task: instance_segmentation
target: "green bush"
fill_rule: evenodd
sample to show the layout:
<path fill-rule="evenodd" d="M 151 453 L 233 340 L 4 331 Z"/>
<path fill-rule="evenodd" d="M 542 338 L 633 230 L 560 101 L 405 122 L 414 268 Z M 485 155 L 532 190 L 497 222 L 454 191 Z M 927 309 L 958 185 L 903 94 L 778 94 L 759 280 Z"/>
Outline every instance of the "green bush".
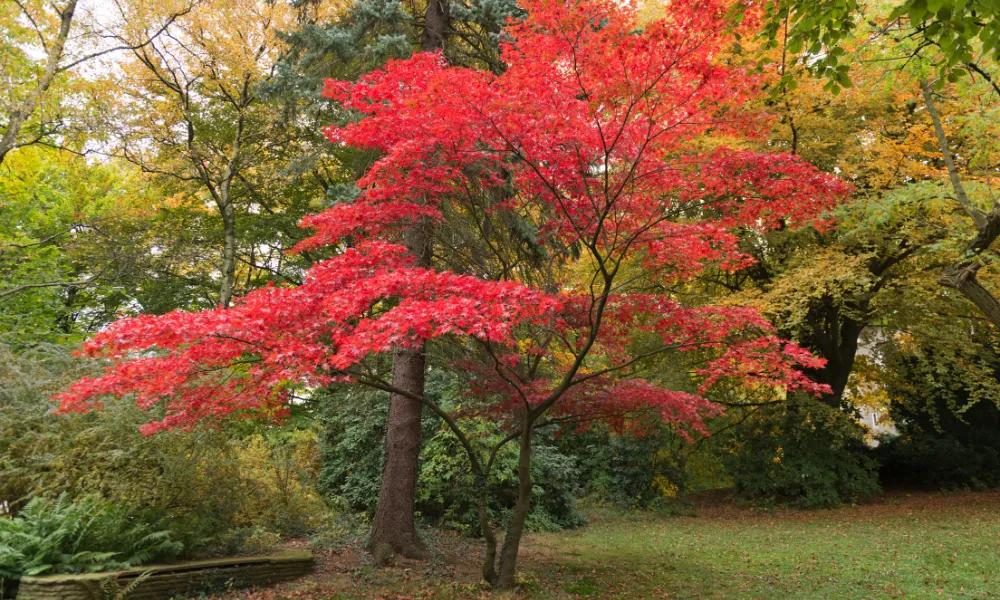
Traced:
<path fill-rule="evenodd" d="M 768 505 L 782 504 L 806 508 L 830 507 L 871 496 L 880 490 L 877 474 L 877 462 L 872 458 L 864 440 L 865 430 L 844 412 L 811 398 L 798 396 L 780 404 L 761 409 L 728 436 L 724 461 L 736 492 L 752 502 Z"/>
<path fill-rule="evenodd" d="M 279 549 L 281 541 L 281 535 L 259 525 L 251 527 L 240 527 L 223 532 L 214 538 L 212 547 L 213 553 L 228 556 L 251 554 L 267 554 Z"/>
<path fill-rule="evenodd" d="M 48 398 L 66 387 L 70 382 L 83 376 L 95 374 L 96 365 L 88 361 L 74 358 L 67 349 L 53 344 L 39 344 L 32 348 L 15 352 L 5 336 L 0 336 L 0 507 L 5 507 L 15 514 L 33 495 L 37 495 L 40 480 L 52 472 L 48 465 L 59 457 L 78 420 L 57 418 L 50 414 L 55 405 Z M 67 481 L 61 478 L 50 485 L 53 490 L 63 490 Z"/>
<path fill-rule="evenodd" d="M 574 456 L 580 465 L 580 478 L 576 494 L 601 502 L 608 501 L 621 508 L 658 508 L 671 503 L 691 489 L 691 478 L 688 471 L 688 451 L 691 445 L 680 438 L 665 425 L 640 435 L 627 434 L 619 435 L 601 427 L 563 437 L 558 441 L 561 451 Z"/>
<path fill-rule="evenodd" d="M 319 443 L 320 469 L 316 486 L 324 497 L 347 511 L 374 515 L 384 461 L 388 395 L 368 388 L 356 387 L 333 388 L 316 393 L 320 406 L 321 433 Z M 431 422 L 425 418 L 425 431 L 433 428 Z"/>
<path fill-rule="evenodd" d="M 75 502 L 65 494 L 55 500 L 36 498 L 28 503 L 17 518 L 0 520 L 0 578 L 14 580 L 24 576 L 116 570 L 150 562 L 168 562 L 177 558 L 184 546 L 174 539 L 169 531 L 143 513 L 138 513 L 88 497 Z"/>
<path fill-rule="evenodd" d="M 349 545 L 361 545 L 370 531 L 370 522 L 365 514 L 352 513 L 348 511 L 336 512 L 331 511 L 327 513 L 310 538 L 310 545 L 316 548 L 338 551 Z"/>
<path fill-rule="evenodd" d="M 1000 487 L 1000 448 L 992 444 L 964 442 L 949 435 L 918 434 L 913 436 L 895 436 L 883 438 L 875 453 L 881 463 L 880 476 L 884 485 L 890 486 L 941 489 L 979 489 Z"/>
<path fill-rule="evenodd" d="M 46 344 L 16 353 L 0 342 L 0 503 L 16 516 L 30 499 L 65 494 L 74 499 L 94 494 L 113 504 L 158 515 L 185 547 L 185 557 L 216 554 L 233 545 L 226 534 L 237 529 L 256 528 L 293 536 L 309 532 L 313 514 L 325 510 L 315 488 L 315 433 L 306 429 L 227 420 L 186 430 L 171 430 L 147 437 L 139 432 L 140 425 L 160 417 L 162 413 L 141 411 L 131 399 L 107 399 L 102 410 L 76 415 L 54 415 L 51 396 L 78 378 L 101 366 L 95 362 L 71 357 L 66 349 Z"/>
<path fill-rule="evenodd" d="M 389 395 L 359 387 L 328 389 L 320 395 L 323 430 L 320 439 L 320 470 L 317 486 L 329 502 L 348 511 L 373 516 L 376 508 L 385 450 L 385 428 Z M 456 439 L 439 418 L 425 411 L 416 503 L 416 510 L 428 521 L 473 534 L 478 533 L 478 520 L 475 509 L 479 490 L 469 468 L 467 456 Z M 573 490 L 580 486 L 575 459 L 561 452 L 540 432 L 533 449 L 533 501 L 527 527 L 537 530 L 551 530 L 581 524 L 583 519 L 574 508 Z M 500 452 L 490 478 L 488 511 L 493 520 L 503 523 L 515 504 L 517 449 L 512 442 Z M 452 376 L 437 372 L 430 372 L 426 391 L 445 407 L 454 407 L 460 397 L 458 384 Z M 486 420 L 473 427 L 473 436 L 485 446 L 499 438 L 499 434 Z"/>

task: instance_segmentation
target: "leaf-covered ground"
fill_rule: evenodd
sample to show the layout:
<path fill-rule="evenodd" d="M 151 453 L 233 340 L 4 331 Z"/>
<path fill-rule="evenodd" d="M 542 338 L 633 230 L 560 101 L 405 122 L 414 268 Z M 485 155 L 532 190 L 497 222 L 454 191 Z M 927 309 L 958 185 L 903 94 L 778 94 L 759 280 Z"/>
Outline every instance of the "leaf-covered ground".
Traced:
<path fill-rule="evenodd" d="M 824 511 L 767 513 L 737 508 L 722 502 L 701 502 L 695 516 L 669 517 L 653 513 L 592 512 L 590 525 L 574 531 L 530 536 L 522 552 L 523 589 L 516 596 L 534 599 L 573 598 L 985 598 L 1000 595 L 1000 492 L 964 492 L 945 494 L 891 494 L 865 505 Z M 354 549 L 319 555 L 319 566 L 315 575 L 271 590 L 227 595 L 226 600 L 296 598 L 320 599 L 349 598 L 472 598 L 492 596 L 476 583 L 477 541 L 439 535 L 433 539 L 438 558 L 428 563 L 408 562 L 376 570 Z"/>

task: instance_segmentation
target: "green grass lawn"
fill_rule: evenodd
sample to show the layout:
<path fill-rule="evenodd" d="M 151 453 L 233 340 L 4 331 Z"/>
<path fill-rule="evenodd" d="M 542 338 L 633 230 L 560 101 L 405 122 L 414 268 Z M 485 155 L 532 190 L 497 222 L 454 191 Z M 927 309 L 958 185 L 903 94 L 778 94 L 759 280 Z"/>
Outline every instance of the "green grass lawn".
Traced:
<path fill-rule="evenodd" d="M 894 495 L 868 505 L 813 512 L 792 511 L 770 514 L 721 505 L 699 508 L 695 517 L 668 517 L 650 513 L 595 512 L 588 527 L 561 533 L 529 536 L 523 547 L 521 566 L 525 584 L 518 596 L 526 598 L 835 598 L 975 598 L 1000 597 L 1000 493 Z M 475 541 L 441 541 L 442 548 L 451 543 L 460 545 L 456 560 L 428 564 L 412 563 L 378 571 L 360 564 L 327 569 L 328 573 L 257 598 L 447 598 L 490 597 L 475 584 Z"/>
<path fill-rule="evenodd" d="M 732 510 L 691 518 L 659 518 L 650 514 L 594 519 L 589 527 L 577 531 L 534 537 L 530 548 L 544 557 L 525 566 L 532 597 L 562 597 L 563 593 L 594 597 L 749 598 L 967 598 L 1000 597 L 1000 497 L 994 494 L 959 494 L 896 498 L 883 504 L 807 513 L 771 515 Z"/>

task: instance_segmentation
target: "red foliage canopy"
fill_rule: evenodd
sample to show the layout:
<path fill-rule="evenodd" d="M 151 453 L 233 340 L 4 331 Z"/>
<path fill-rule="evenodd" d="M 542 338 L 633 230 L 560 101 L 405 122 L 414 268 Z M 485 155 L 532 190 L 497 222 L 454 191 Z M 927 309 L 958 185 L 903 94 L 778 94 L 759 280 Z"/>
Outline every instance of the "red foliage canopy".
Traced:
<path fill-rule="evenodd" d="M 330 142 L 378 150 L 381 157 L 359 183 L 361 197 L 303 220 L 315 232 L 297 250 L 333 246 L 342 252 L 311 269 L 303 286 L 260 289 L 237 302 L 232 309 L 138 317 L 117 322 L 85 345 L 85 352 L 114 360 L 104 376 L 80 381 L 60 397 L 63 411 L 88 410 L 105 395 L 134 394 L 141 406 L 165 405 L 166 418 L 147 426 L 147 432 L 237 412 L 258 415 L 279 413 L 294 388 L 324 385 L 347 377 L 372 382 L 359 368 L 371 355 L 445 335 L 467 348 L 463 364 L 479 394 L 497 414 L 601 415 L 611 420 L 650 409 L 666 420 L 700 429 L 702 417 L 719 411 L 700 396 L 664 389 L 635 375 L 634 366 L 666 350 L 698 349 L 715 354 L 700 372 L 705 386 L 734 375 L 747 384 L 820 391 L 796 369 L 822 364 L 801 348 L 778 339 L 769 324 L 750 309 L 683 306 L 667 295 L 649 293 L 655 284 L 688 280 L 710 266 L 736 270 L 749 263 L 737 246 L 737 231 L 808 225 L 848 191 L 846 185 L 792 156 L 708 147 L 711 135 L 747 135 L 762 127 L 762 116 L 742 109 L 760 83 L 754 76 L 719 59 L 730 40 L 727 4 L 719 0 L 668 3 L 664 19 L 639 27 L 634 9 L 614 0 L 529 1 L 526 20 L 508 26 L 503 75 L 447 66 L 437 54 L 416 54 L 354 82 L 328 81 L 324 93 L 360 118 L 325 132 Z M 469 189 L 505 189 L 490 211 L 505 211 L 532 225 L 553 257 L 541 287 L 416 267 L 400 243 L 401 232 L 418 220 L 442 220 L 446 203 L 460 203 Z"/>

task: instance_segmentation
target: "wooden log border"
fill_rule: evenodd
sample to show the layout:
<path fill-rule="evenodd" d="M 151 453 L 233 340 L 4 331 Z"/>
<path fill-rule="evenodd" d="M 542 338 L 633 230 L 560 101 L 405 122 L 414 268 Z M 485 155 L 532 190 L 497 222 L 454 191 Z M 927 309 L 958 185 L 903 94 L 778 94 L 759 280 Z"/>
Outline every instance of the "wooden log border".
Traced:
<path fill-rule="evenodd" d="M 127 600 L 169 600 L 177 595 L 220 592 L 253 586 L 266 586 L 296 578 L 312 572 L 314 561 L 310 551 L 291 551 L 279 555 L 220 559 L 186 562 L 167 565 L 152 565 L 115 572 L 73 575 L 55 575 L 22 578 L 18 589 L 17 600 L 101 600 L 110 581 L 121 590 L 147 573 L 148 575 L 127 595 Z"/>

